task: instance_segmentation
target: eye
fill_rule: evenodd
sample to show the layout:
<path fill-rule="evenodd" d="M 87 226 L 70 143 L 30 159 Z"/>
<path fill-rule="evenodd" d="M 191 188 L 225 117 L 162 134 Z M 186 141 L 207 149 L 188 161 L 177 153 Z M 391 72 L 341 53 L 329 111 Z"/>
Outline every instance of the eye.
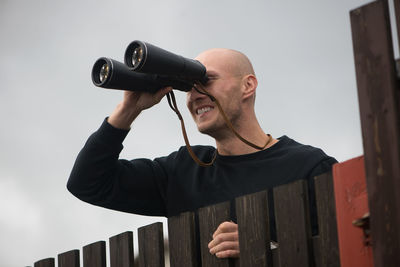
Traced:
<path fill-rule="evenodd" d="M 205 84 L 209 85 L 210 84 L 217 79 L 215 76 L 209 76 L 208 79 L 207 83 Z"/>

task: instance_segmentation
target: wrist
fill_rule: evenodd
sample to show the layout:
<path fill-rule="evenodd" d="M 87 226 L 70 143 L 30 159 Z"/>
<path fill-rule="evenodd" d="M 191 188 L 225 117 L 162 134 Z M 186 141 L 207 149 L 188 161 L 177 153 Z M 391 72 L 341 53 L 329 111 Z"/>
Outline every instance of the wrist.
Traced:
<path fill-rule="evenodd" d="M 114 127 L 120 129 L 129 130 L 131 126 L 131 125 L 136 118 L 141 112 L 141 110 L 132 107 L 128 108 L 125 107 L 121 104 L 119 104 L 106 121 Z"/>

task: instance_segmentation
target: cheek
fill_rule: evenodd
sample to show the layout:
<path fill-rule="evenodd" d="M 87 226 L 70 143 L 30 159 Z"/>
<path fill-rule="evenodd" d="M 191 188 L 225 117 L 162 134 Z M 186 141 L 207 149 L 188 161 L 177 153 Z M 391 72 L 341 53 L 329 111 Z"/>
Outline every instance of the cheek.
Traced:
<path fill-rule="evenodd" d="M 226 92 L 227 94 L 225 97 L 227 108 L 230 112 L 235 113 L 240 112 L 240 111 L 242 107 L 242 103 L 241 94 L 239 90 L 236 90 L 239 88 L 232 88 L 232 90 L 228 90 L 230 91 Z"/>
<path fill-rule="evenodd" d="M 186 105 L 189 109 L 190 111 L 190 104 L 191 106 L 190 99 L 191 95 L 192 94 L 188 93 L 186 95 Z"/>

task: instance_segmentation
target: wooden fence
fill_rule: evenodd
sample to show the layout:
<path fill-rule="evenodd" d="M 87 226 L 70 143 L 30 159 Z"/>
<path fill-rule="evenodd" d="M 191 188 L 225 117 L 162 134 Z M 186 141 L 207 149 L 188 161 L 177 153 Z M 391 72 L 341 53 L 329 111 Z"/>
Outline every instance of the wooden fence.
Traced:
<path fill-rule="evenodd" d="M 311 236 L 311 229 L 307 182 L 302 180 L 273 189 L 273 194 L 278 245 L 276 249 L 271 249 L 268 204 L 268 192 L 264 191 L 236 198 L 233 204 L 236 214 L 239 231 L 240 259 L 219 259 L 214 255 L 210 254 L 207 245 L 212 238 L 212 234 L 220 223 L 231 220 L 231 202 L 225 202 L 199 209 L 197 212 L 187 212 L 168 219 L 169 252 L 170 266 L 175 267 L 216 267 L 285 266 L 340 266 L 339 259 L 333 185 L 331 173 L 327 173 L 315 178 L 315 183 L 319 228 L 319 236 Z M 139 256 L 138 261 L 140 267 L 165 267 L 163 231 L 162 223 L 154 223 L 138 229 Z M 134 267 L 133 233 L 129 231 L 109 238 L 110 267 Z M 106 267 L 106 241 L 99 241 L 82 247 L 83 267 Z M 58 255 L 58 267 L 80 267 L 80 250 L 72 250 Z M 55 258 L 48 258 L 36 262 L 33 267 L 55 267 Z"/>
<path fill-rule="evenodd" d="M 311 236 L 307 186 L 303 180 L 273 189 L 273 195 L 277 230 L 278 248 L 271 250 L 269 229 L 268 192 L 262 192 L 237 198 L 231 210 L 230 203 L 222 203 L 168 219 L 169 251 L 170 265 L 174 267 L 226 266 L 232 267 L 269 266 L 340 266 L 332 175 L 328 173 L 316 178 L 315 183 L 319 229 L 319 236 Z M 365 175 L 368 194 L 368 204 L 370 211 L 370 232 L 373 254 L 373 266 L 378 267 L 400 266 L 400 187 L 400 100 L 399 71 L 400 61 L 394 58 L 388 2 L 387 0 L 377 0 L 350 12 L 359 101 L 365 160 Z M 218 259 L 208 253 L 207 244 L 219 223 L 230 219 L 233 208 L 235 210 L 239 227 L 240 259 Z M 143 227 L 138 230 L 139 258 L 140 266 L 164 266 L 164 245 L 161 222 Z M 109 238 L 110 267 L 134 267 L 133 246 L 133 235 L 131 231 Z M 86 246 L 82 250 L 84 267 L 106 267 L 106 245 L 103 240 Z M 79 266 L 80 250 L 73 250 L 58 255 L 58 266 L 63 267 L 69 266 L 74 267 Z M 396 18 L 398 40 L 400 38 L 400 0 L 393 0 Z M 52 258 L 35 262 L 34 267 L 54 266 L 56 261 Z M 344 261 L 341 266 L 348 266 Z"/>
<path fill-rule="evenodd" d="M 370 213 L 370 227 L 372 242 L 374 267 L 400 267 L 400 196 L 399 192 L 400 186 L 400 106 L 398 72 L 394 55 L 391 27 L 395 28 L 397 23 L 397 37 L 400 38 L 400 0 L 392 0 L 396 18 L 392 26 L 390 21 L 388 0 L 378 0 L 365 5 L 350 12 L 359 102 L 365 161 L 366 180 Z"/>

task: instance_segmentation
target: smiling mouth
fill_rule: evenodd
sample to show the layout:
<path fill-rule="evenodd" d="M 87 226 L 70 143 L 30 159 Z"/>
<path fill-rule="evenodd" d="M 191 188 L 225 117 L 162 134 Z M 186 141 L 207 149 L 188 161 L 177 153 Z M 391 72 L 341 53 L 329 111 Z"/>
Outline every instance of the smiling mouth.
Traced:
<path fill-rule="evenodd" d="M 203 107 L 196 110 L 196 114 L 199 115 L 201 115 L 214 109 L 213 107 L 207 106 L 208 107 Z"/>

